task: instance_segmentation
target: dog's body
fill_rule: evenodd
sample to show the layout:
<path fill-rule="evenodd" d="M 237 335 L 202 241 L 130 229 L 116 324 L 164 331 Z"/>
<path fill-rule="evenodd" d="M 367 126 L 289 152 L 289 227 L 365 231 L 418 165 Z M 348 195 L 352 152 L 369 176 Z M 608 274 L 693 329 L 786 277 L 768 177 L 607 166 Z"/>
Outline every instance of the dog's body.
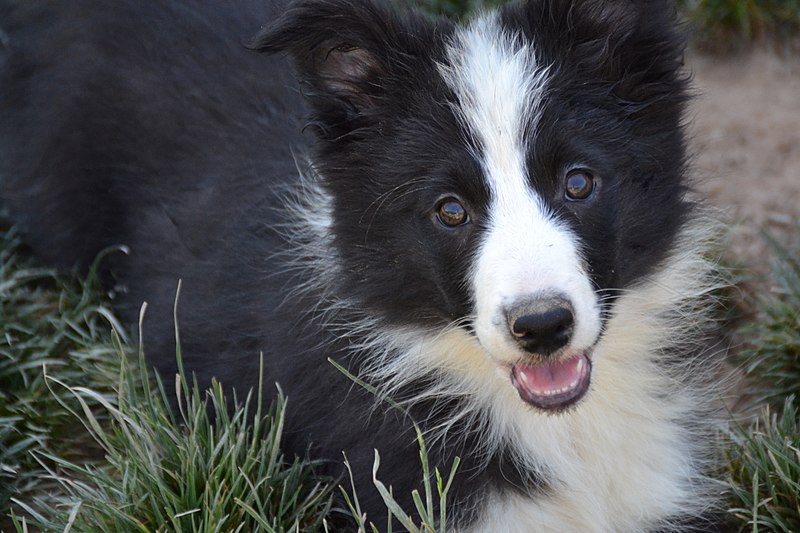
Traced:
<path fill-rule="evenodd" d="M 0 189 L 5 204 L 38 254 L 60 265 L 87 264 L 106 246 L 124 243 L 131 253 L 108 258 L 109 271 L 127 289 L 119 308 L 133 321 L 141 301 L 150 302 L 144 335 L 148 355 L 164 373 L 174 372 L 172 307 L 177 279 L 183 278 L 179 315 L 185 364 L 193 373 L 244 389 L 257 385 L 260 351 L 265 354 L 267 381 L 279 382 L 290 399 L 285 450 L 330 461 L 331 473 L 339 473 L 342 450 L 354 466 L 360 500 L 371 518 L 386 512 L 370 484 L 373 449 L 381 451 L 380 476 L 403 502 L 421 482 L 411 417 L 425 430 L 431 463 L 447 469 L 456 455 L 463 459 L 449 503 L 458 531 L 655 531 L 707 526 L 711 490 L 705 476 L 714 427 L 715 365 L 709 343 L 707 297 L 715 282 L 705 257 L 710 229 L 696 205 L 686 198 L 686 154 L 681 123 L 687 85 L 680 71 L 682 44 L 665 1 L 535 0 L 478 17 L 464 27 L 375 5 L 341 0 L 306 0 L 290 7 L 251 0 L 75 1 L 65 4 L 1 0 L 0 13 L 6 42 L 0 60 Z M 328 364 L 332 357 L 406 407 L 410 419 L 380 403 Z M 241 44 L 266 23 L 251 47 L 292 57 L 258 55 Z"/>

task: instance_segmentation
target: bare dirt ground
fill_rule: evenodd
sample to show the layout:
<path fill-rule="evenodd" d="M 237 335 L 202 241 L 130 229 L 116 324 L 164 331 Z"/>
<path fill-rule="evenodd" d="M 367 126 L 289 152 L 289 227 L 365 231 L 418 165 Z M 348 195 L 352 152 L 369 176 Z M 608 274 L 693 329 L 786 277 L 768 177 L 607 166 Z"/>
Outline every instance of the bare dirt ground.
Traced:
<path fill-rule="evenodd" d="M 733 228 L 731 255 L 735 262 L 762 272 L 766 270 L 769 256 L 768 247 L 760 233 L 765 228 L 783 240 L 799 230 L 791 219 L 800 217 L 800 53 L 789 57 L 762 49 L 731 55 L 719 56 L 693 52 L 687 57 L 687 66 L 694 72 L 696 89 L 700 92 L 691 109 L 693 144 L 696 172 L 701 181 L 700 188 L 714 203 L 725 210 Z"/>

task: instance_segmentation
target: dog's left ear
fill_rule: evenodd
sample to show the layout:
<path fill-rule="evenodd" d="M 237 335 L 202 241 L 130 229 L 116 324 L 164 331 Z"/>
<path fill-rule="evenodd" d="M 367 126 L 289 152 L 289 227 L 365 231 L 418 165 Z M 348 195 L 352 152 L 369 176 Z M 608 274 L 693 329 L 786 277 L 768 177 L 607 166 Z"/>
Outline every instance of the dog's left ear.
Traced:
<path fill-rule="evenodd" d="M 613 85 L 615 95 L 632 109 L 640 109 L 650 103 L 672 99 L 678 102 L 682 99 L 684 80 L 681 74 L 685 39 L 677 19 L 675 4 L 670 0 L 529 0 L 525 5 L 527 21 L 534 27 L 533 34 L 549 33 L 550 37 L 541 42 L 560 47 L 553 55 L 558 58 L 564 58 L 569 67 L 587 78 L 606 81 Z"/>
<path fill-rule="evenodd" d="M 292 3 L 278 20 L 261 31 L 250 45 L 255 50 L 267 53 L 286 52 L 293 59 L 306 96 L 318 114 L 335 112 L 351 115 L 369 114 L 371 108 L 383 92 L 386 74 L 385 61 L 379 54 L 391 49 L 391 27 L 393 14 L 380 6 L 367 1 L 356 4 L 347 0 L 299 0 Z"/>

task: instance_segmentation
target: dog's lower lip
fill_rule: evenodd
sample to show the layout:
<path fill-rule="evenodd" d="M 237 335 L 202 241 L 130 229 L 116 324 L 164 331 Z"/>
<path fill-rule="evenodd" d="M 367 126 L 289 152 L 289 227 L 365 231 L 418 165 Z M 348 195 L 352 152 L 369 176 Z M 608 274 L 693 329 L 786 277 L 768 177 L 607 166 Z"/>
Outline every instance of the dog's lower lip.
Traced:
<path fill-rule="evenodd" d="M 579 353 L 569 359 L 535 365 L 518 364 L 511 367 L 510 378 L 521 399 L 532 406 L 545 410 L 559 410 L 574 404 L 580 400 L 588 390 L 591 378 L 591 360 L 587 353 Z"/>

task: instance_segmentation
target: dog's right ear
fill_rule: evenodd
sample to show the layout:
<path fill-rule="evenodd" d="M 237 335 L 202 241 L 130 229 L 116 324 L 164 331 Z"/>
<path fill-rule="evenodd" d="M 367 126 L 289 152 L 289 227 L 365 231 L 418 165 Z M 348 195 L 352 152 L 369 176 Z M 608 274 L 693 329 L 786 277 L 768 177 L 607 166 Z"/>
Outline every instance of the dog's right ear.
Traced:
<path fill-rule="evenodd" d="M 382 94 L 387 73 L 385 59 L 379 54 L 391 49 L 391 30 L 394 14 L 372 2 L 360 2 L 356 5 L 348 0 L 295 0 L 278 20 L 262 29 L 250 45 L 252 49 L 267 53 L 285 52 L 293 59 L 306 96 L 317 113 L 327 114 L 368 115 L 377 98 Z"/>

